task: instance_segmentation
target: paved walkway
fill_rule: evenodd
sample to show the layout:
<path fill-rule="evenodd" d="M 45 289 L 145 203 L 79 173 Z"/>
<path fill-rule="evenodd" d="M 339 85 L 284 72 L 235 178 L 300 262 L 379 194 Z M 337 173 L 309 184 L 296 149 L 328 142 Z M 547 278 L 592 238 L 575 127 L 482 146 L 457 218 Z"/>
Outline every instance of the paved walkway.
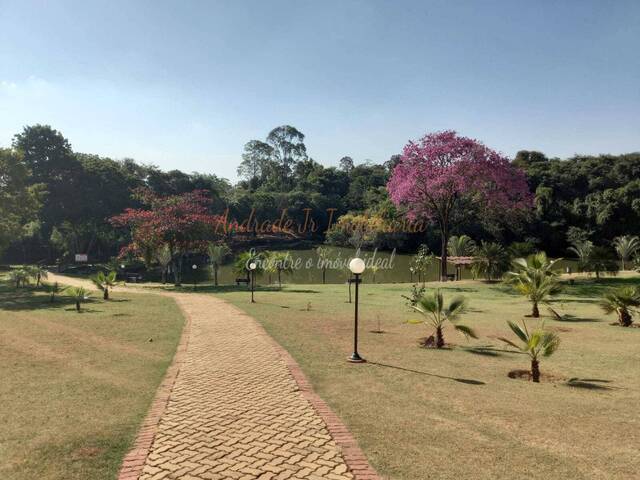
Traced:
<path fill-rule="evenodd" d="M 139 435 L 137 445 L 126 459 L 120 478 L 147 480 L 175 479 L 194 480 L 237 479 L 318 479 L 341 480 L 359 478 L 377 478 L 357 449 L 355 454 L 343 451 L 336 441 L 342 435 L 349 445 L 353 440 L 344 427 L 320 399 L 314 407 L 292 375 L 286 356 L 255 320 L 233 306 L 211 295 L 170 293 L 188 318 L 188 325 L 174 363 L 174 380 L 168 372 L 167 385 L 161 388 L 149 418 Z M 86 284 L 81 280 L 58 277 L 53 281 L 70 284 Z M 328 430 L 326 418 L 330 420 L 333 437 Z"/>

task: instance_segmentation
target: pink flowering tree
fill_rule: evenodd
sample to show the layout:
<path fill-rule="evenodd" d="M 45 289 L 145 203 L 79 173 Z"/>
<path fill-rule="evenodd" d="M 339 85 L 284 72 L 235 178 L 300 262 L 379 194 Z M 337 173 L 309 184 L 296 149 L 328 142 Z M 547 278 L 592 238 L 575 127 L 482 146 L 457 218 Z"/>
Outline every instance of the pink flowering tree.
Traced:
<path fill-rule="evenodd" d="M 441 279 L 446 281 L 447 269 L 447 246 L 451 223 L 457 210 L 463 207 L 502 215 L 527 210 L 532 206 L 533 198 L 528 188 L 524 172 L 510 163 L 507 158 L 473 139 L 459 136 L 453 130 L 428 134 L 416 142 L 411 141 L 404 148 L 399 162 L 394 169 L 387 186 L 391 199 L 397 206 L 405 208 L 410 219 L 423 218 L 437 223 L 441 232 Z"/>

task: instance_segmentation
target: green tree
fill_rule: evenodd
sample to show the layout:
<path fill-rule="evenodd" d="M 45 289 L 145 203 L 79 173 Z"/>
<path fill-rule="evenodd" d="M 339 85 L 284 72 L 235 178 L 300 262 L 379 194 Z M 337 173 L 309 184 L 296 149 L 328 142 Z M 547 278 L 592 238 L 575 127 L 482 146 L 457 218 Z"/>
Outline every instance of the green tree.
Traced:
<path fill-rule="evenodd" d="M 114 270 L 106 274 L 102 271 L 98 272 L 94 277 L 90 278 L 97 288 L 103 292 L 103 299 L 108 301 L 109 297 L 109 290 L 113 288 L 116 284 L 116 280 L 117 272 Z"/>
<path fill-rule="evenodd" d="M 42 286 L 43 286 L 44 290 L 50 295 L 50 303 L 54 303 L 56 295 L 60 292 L 60 288 L 58 282 L 54 282 L 53 284 L 43 282 Z"/>
<path fill-rule="evenodd" d="M 450 256 L 455 256 L 459 257 L 472 256 L 475 254 L 477 248 L 475 243 L 473 239 L 466 235 L 454 236 L 449 237 L 447 249 Z"/>
<path fill-rule="evenodd" d="M 296 164 L 301 161 L 307 158 L 306 147 L 304 143 L 305 136 L 294 127 L 287 125 L 282 125 L 271 130 L 267 137 L 266 142 L 272 149 L 272 158 L 277 164 L 280 174 L 281 184 L 281 188 L 287 188 L 290 184 L 289 179 Z"/>
<path fill-rule="evenodd" d="M 539 253 L 531 255 L 526 258 L 518 258 L 512 261 L 513 271 L 506 273 L 506 281 L 510 284 L 520 293 L 529 299 L 532 305 L 532 317 L 537 318 L 540 316 L 538 304 L 542 303 L 546 303 L 549 297 L 560 292 L 560 284 L 558 280 L 558 273 L 552 269 L 559 260 L 549 260 L 544 252 Z"/>
<path fill-rule="evenodd" d="M 289 274 L 293 272 L 293 260 L 289 252 L 267 252 L 266 255 L 267 269 L 277 274 L 279 288 L 282 289 L 282 283 L 281 278 L 282 274 Z"/>
<path fill-rule="evenodd" d="M 166 278 L 168 269 L 173 259 L 173 255 L 171 249 L 168 244 L 163 244 L 156 252 L 156 260 L 160 266 L 161 270 L 161 280 L 162 284 L 166 284 Z"/>
<path fill-rule="evenodd" d="M 640 238 L 636 236 L 625 235 L 614 238 L 613 244 L 618 255 L 622 262 L 622 270 L 626 270 L 626 266 L 629 261 L 633 259 L 640 249 Z"/>
<path fill-rule="evenodd" d="M 407 323 L 423 323 L 434 328 L 436 337 L 436 347 L 441 348 L 445 345 L 443 331 L 444 324 L 448 321 L 452 324 L 455 329 L 468 337 L 477 338 L 475 332 L 470 328 L 457 322 L 467 308 L 467 303 L 465 297 L 456 297 L 445 307 L 444 297 L 439 289 L 422 297 L 415 305 L 411 305 L 412 308 L 423 316 L 423 321 L 417 321 L 411 320 Z"/>
<path fill-rule="evenodd" d="M 618 321 L 621 326 L 628 327 L 632 325 L 633 321 L 633 314 L 637 312 L 638 307 L 640 307 L 640 288 L 625 287 L 607 292 L 600 301 L 599 304 L 606 314 L 616 313 L 618 317 Z"/>
<path fill-rule="evenodd" d="M 329 248 L 321 246 L 316 247 L 316 254 L 318 257 L 318 264 L 322 272 L 322 283 L 325 284 L 326 282 L 326 274 L 327 266 L 330 261 L 333 254 L 333 250 Z"/>
<path fill-rule="evenodd" d="M 507 322 L 510 328 L 521 342 L 518 344 L 506 338 L 500 338 L 500 340 L 529 355 L 531 362 L 531 377 L 533 382 L 539 383 L 540 379 L 540 375 L 539 362 L 541 357 L 546 357 L 550 356 L 556 351 L 560 344 L 560 340 L 558 336 L 551 332 L 545 331 L 543 322 L 537 329 L 530 332 L 523 319 L 523 328 L 510 321 Z"/>
<path fill-rule="evenodd" d="M 20 152 L 8 149 L 0 149 L 0 256 L 10 244 L 21 237 L 24 231 L 24 226 L 35 219 L 40 209 L 43 196 L 43 186 L 39 184 L 34 185 L 32 181 L 30 171 Z"/>
<path fill-rule="evenodd" d="M 430 266 L 434 263 L 435 258 L 433 254 L 428 249 L 427 245 L 421 244 L 416 254 L 412 258 L 411 262 L 410 267 L 411 272 L 418 275 L 418 282 L 422 281 L 423 285 L 424 285 L 426 281 L 426 277 Z"/>
<path fill-rule="evenodd" d="M 72 298 L 75 303 L 76 311 L 79 312 L 81 311 L 81 304 L 89 299 L 90 295 L 88 291 L 84 287 L 80 287 L 68 286 L 65 290 L 70 297 Z"/>
<path fill-rule="evenodd" d="M 223 243 L 219 244 L 212 244 L 214 243 L 208 245 L 208 253 L 210 264 L 214 277 L 214 285 L 218 287 L 218 273 L 219 269 L 223 264 L 225 260 L 231 253 L 231 249 L 227 245 Z"/>
<path fill-rule="evenodd" d="M 31 277 L 29 272 L 24 268 L 18 268 L 10 271 L 9 275 L 9 279 L 15 284 L 16 288 L 24 287 L 28 284 Z"/>
<path fill-rule="evenodd" d="M 499 279 L 509 269 L 509 256 L 505 249 L 500 244 L 492 242 L 485 242 L 483 241 L 478 249 L 472 266 L 472 270 L 474 277 L 484 276 L 486 280 L 490 281 Z"/>

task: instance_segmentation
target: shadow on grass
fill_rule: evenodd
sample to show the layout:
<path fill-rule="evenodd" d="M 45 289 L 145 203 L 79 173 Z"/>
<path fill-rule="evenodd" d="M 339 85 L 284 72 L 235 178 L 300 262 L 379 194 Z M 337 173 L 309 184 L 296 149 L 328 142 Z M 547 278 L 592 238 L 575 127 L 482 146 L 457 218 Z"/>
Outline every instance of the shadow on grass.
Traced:
<path fill-rule="evenodd" d="M 591 390 L 611 390 L 618 388 L 610 386 L 606 385 L 612 382 L 610 380 L 596 379 L 591 379 L 571 378 L 563 385 L 570 387 Z"/>
<path fill-rule="evenodd" d="M 563 293 L 576 297 L 598 297 L 611 288 L 617 288 L 627 286 L 640 286 L 640 277 L 606 277 L 598 280 L 594 279 L 576 279 L 573 284 L 567 282 L 563 282 Z M 573 301 L 578 301 L 574 299 Z"/>
<path fill-rule="evenodd" d="M 377 362 L 369 361 L 368 364 L 377 366 L 382 367 L 394 369 L 407 372 L 443 379 L 454 381 L 460 383 L 471 385 L 485 385 L 486 383 L 478 380 L 452 377 L 423 371 L 421 371 L 398 366 L 381 363 Z"/>
<path fill-rule="evenodd" d="M 177 287 L 173 285 L 160 286 L 156 287 L 149 287 L 158 290 L 173 291 L 183 293 L 225 293 L 248 292 L 252 290 L 246 286 L 226 285 L 221 285 L 217 286 L 209 285 L 198 285 L 195 289 L 193 285 L 182 284 L 184 285 Z M 321 293 L 319 291 L 311 289 L 289 288 L 285 285 L 282 289 L 276 286 L 264 286 L 256 285 L 254 292 L 276 292 L 293 293 L 316 294 Z"/>

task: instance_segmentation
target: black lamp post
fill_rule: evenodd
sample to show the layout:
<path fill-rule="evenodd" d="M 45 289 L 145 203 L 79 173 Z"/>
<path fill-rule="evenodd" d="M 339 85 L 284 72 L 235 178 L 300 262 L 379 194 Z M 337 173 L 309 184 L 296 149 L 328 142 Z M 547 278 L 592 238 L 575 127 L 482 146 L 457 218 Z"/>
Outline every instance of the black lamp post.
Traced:
<path fill-rule="evenodd" d="M 350 261 L 349 266 L 350 271 L 355 275 L 355 293 L 354 326 L 354 346 L 352 355 L 348 359 L 349 362 L 356 363 L 362 363 L 367 361 L 361 357 L 358 352 L 358 309 L 359 299 L 358 295 L 359 291 L 360 275 L 365 271 L 365 262 L 359 258 L 355 258 Z"/>
<path fill-rule="evenodd" d="M 194 291 L 196 290 L 197 286 L 197 268 L 198 268 L 196 264 L 193 264 L 192 267 L 194 278 Z"/>
<path fill-rule="evenodd" d="M 254 297 L 255 281 L 255 274 L 256 268 L 257 266 L 255 262 L 252 262 L 248 265 L 251 275 L 250 281 L 251 285 L 251 303 L 255 303 Z"/>

